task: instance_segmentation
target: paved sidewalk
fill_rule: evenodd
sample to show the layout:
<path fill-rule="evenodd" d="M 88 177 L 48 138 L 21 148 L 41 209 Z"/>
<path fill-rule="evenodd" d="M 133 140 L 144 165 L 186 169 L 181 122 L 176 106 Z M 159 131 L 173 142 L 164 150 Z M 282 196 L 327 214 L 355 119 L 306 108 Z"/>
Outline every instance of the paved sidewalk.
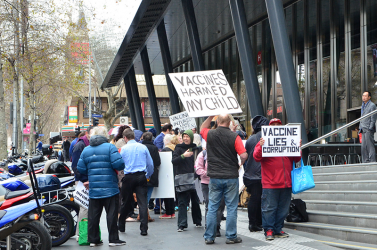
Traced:
<path fill-rule="evenodd" d="M 124 247 L 135 250 L 144 249 L 156 250 L 161 249 L 165 250 L 170 249 L 178 250 L 223 249 L 244 249 L 269 250 L 335 250 L 340 248 L 332 247 L 320 242 L 312 237 L 312 234 L 303 233 L 293 230 L 285 230 L 290 233 L 290 238 L 280 239 L 276 239 L 270 242 L 266 242 L 262 232 L 256 232 L 252 233 L 248 231 L 247 209 L 239 210 L 238 217 L 238 234 L 244 241 L 239 244 L 229 245 L 225 244 L 225 231 L 221 230 L 222 236 L 216 239 L 215 244 L 211 245 L 205 245 L 203 235 L 205 230 L 204 227 L 197 229 L 190 219 L 189 220 L 189 227 L 183 232 L 177 233 L 177 219 L 160 219 L 151 210 L 151 217 L 155 219 L 155 222 L 149 224 L 148 236 L 141 236 L 139 228 L 140 224 L 137 222 L 130 222 L 126 224 L 126 233 L 120 233 L 120 239 L 127 241 L 126 246 L 118 247 L 111 247 L 111 249 L 120 249 Z M 106 215 L 104 211 L 101 218 L 101 222 L 102 238 L 105 245 L 94 248 L 99 250 L 110 249 L 108 245 L 108 239 L 106 223 Z M 89 246 L 85 246 L 79 247 L 74 237 L 58 248 L 62 250 L 69 249 L 89 249 Z M 225 228 L 225 221 L 222 221 L 222 228 Z M 189 211 L 189 219 L 191 214 Z"/>

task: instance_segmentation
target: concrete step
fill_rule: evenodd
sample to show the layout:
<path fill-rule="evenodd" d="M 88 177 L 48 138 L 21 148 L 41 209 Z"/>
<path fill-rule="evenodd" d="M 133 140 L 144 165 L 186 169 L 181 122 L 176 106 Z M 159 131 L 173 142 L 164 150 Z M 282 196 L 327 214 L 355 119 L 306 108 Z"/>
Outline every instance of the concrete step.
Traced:
<path fill-rule="evenodd" d="M 372 214 L 354 213 L 337 212 L 313 210 L 307 210 L 309 217 L 309 221 L 311 222 L 331 224 L 338 225 L 356 227 L 365 227 L 370 228 L 377 229 L 377 215 Z"/>
<path fill-rule="evenodd" d="M 315 182 L 316 186 L 313 190 L 355 190 L 359 191 L 368 190 L 377 190 L 377 180 L 359 180 L 357 181 L 351 181 L 353 182 L 347 181 L 317 181 Z"/>
<path fill-rule="evenodd" d="M 377 171 L 356 171 L 354 172 L 344 172 L 324 173 L 313 173 L 314 180 L 315 182 L 320 181 L 347 181 L 368 180 L 377 180 Z"/>
<path fill-rule="evenodd" d="M 325 190 L 309 190 L 302 193 L 294 195 L 295 198 L 299 198 L 305 201 L 308 200 L 322 200 L 345 201 L 353 201 L 372 202 L 376 202 L 377 200 L 377 191 L 358 191 L 352 190 L 348 191 L 332 190 L 331 191 Z"/>
<path fill-rule="evenodd" d="M 377 229 L 374 229 L 362 227 L 357 227 L 343 226 L 331 224 L 317 223 L 313 222 L 301 223 L 285 222 L 285 227 L 322 235 L 348 241 L 352 241 L 365 243 L 377 245 Z"/>
<path fill-rule="evenodd" d="M 313 174 L 322 173 L 332 173 L 347 172 L 351 172 L 370 171 L 377 171 L 377 164 L 375 163 L 366 163 L 364 164 L 355 164 L 341 165 L 312 167 Z"/>
<path fill-rule="evenodd" d="M 316 210 L 334 212 L 356 213 L 377 214 L 377 202 L 367 202 L 345 201 L 323 200 L 305 200 L 307 208 L 307 210 Z"/>

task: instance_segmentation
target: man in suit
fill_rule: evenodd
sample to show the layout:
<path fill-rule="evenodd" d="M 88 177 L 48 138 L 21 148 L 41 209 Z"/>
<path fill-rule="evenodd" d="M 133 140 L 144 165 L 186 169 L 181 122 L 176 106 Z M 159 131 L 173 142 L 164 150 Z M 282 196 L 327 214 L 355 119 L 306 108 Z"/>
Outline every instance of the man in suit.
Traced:
<path fill-rule="evenodd" d="M 376 162 L 374 140 L 374 134 L 376 131 L 376 126 L 375 126 L 377 115 L 375 114 L 371 116 L 360 121 L 360 133 L 362 133 L 362 143 L 361 147 L 362 161 L 364 163 L 372 162 Z M 361 116 L 364 116 L 373 111 L 376 110 L 376 106 L 371 100 L 371 92 L 367 91 L 363 93 L 362 98 Z"/>

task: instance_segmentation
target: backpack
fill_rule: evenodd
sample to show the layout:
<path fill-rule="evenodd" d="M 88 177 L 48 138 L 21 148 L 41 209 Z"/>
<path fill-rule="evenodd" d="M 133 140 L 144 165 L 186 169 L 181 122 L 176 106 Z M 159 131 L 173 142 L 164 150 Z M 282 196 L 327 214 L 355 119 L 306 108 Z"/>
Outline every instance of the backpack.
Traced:
<path fill-rule="evenodd" d="M 293 199 L 290 204 L 289 213 L 286 219 L 288 223 L 289 222 L 308 222 L 308 214 L 306 211 L 306 203 L 300 199 Z"/>

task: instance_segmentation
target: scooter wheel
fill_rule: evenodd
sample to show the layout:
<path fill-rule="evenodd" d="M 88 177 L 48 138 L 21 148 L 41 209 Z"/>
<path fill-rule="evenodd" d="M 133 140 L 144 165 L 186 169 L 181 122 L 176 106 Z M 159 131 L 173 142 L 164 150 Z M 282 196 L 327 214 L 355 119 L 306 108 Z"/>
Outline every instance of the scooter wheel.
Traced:
<path fill-rule="evenodd" d="M 64 200 L 64 201 L 57 203 L 60 205 L 66 208 L 70 211 L 74 221 L 74 226 L 71 233 L 71 236 L 74 236 L 76 232 L 77 223 L 80 209 L 80 206 L 76 203 L 73 201 L 68 200 Z"/>

